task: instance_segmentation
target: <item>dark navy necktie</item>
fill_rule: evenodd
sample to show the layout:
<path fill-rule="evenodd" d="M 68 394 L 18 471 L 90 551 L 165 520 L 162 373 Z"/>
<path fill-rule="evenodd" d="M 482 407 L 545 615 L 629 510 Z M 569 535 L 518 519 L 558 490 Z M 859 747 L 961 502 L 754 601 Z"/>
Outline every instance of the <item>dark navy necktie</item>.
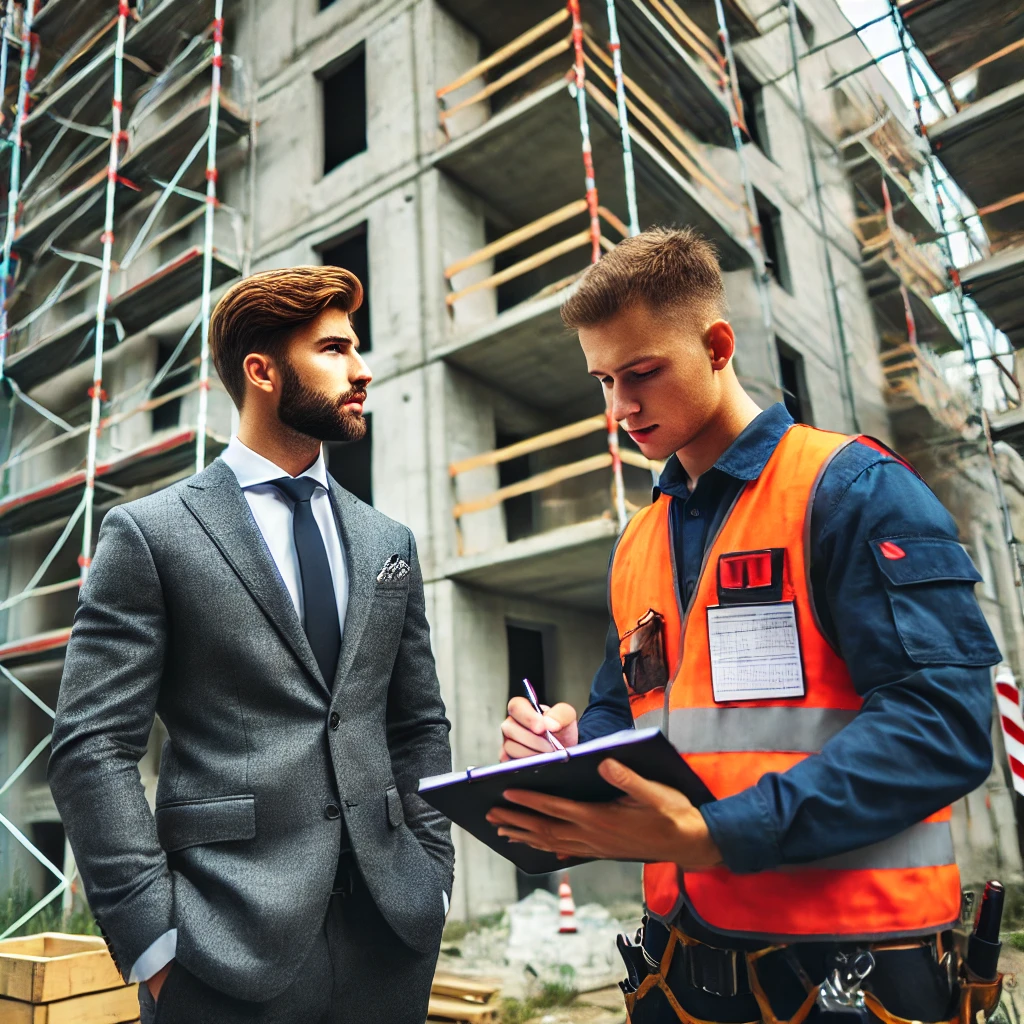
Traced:
<path fill-rule="evenodd" d="M 325 544 L 311 507 L 311 498 L 319 484 L 309 476 L 296 478 L 284 477 L 269 482 L 293 502 L 293 535 L 298 558 L 304 613 L 304 627 L 311 647 L 323 677 L 329 688 L 332 684 L 339 656 L 341 637 L 336 596 Z"/>

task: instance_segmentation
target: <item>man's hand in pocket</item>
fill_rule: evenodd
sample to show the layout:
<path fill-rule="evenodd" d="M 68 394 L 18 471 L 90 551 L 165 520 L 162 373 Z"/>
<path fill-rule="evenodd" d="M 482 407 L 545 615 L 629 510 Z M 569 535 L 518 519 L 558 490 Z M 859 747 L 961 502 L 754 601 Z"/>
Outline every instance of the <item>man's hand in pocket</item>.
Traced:
<path fill-rule="evenodd" d="M 173 964 L 173 960 L 145 982 L 155 1002 L 159 999 L 160 993 Z"/>

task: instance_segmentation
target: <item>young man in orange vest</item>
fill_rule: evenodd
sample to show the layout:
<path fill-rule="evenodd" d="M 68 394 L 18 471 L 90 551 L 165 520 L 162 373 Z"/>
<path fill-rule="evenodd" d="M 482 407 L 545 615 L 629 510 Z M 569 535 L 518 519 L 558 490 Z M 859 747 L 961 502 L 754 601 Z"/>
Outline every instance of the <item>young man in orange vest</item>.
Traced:
<path fill-rule="evenodd" d="M 577 329 L 590 372 L 601 384 L 613 414 L 649 459 L 668 459 L 652 504 L 635 515 L 618 541 L 609 570 L 610 628 L 606 656 L 582 718 L 566 703 L 537 714 L 523 697 L 511 700 L 503 727 L 503 760 L 546 751 L 548 729 L 567 746 L 624 728 L 659 726 L 718 799 L 698 810 L 679 792 L 641 778 L 610 759 L 600 770 L 625 796 L 615 804 L 589 805 L 517 791 L 508 795 L 521 809 L 493 809 L 489 820 L 507 837 L 563 856 L 643 861 L 647 961 L 665 983 L 649 981 L 629 1003 L 633 1021 L 816 1021 L 829 1015 L 816 1001 L 820 982 L 862 950 L 871 950 L 874 964 L 862 985 L 874 1016 L 939 1022 L 956 1016 L 958 995 L 948 929 L 960 914 L 961 891 L 949 827 L 951 802 L 982 784 L 991 768 L 989 668 L 1000 655 L 972 592 L 980 577 L 959 542 L 954 521 L 912 469 L 878 442 L 795 425 L 781 403 L 761 412 L 740 384 L 732 364 L 735 344 L 714 249 L 693 232 L 656 229 L 624 241 L 586 273 L 561 312 L 567 326 Z"/>

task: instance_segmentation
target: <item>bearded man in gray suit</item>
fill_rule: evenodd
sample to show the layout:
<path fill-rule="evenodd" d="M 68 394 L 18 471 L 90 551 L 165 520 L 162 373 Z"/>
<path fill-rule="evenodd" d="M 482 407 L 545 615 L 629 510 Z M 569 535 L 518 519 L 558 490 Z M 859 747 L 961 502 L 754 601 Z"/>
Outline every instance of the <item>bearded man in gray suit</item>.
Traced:
<path fill-rule="evenodd" d="M 211 321 L 211 351 L 222 381 L 241 413 L 238 435 L 210 466 L 187 481 L 107 512 L 69 643 L 53 736 L 48 778 L 94 912 L 124 978 L 139 982 L 142 1020 L 162 1024 L 423 1022 L 451 889 L 454 860 L 448 822 L 417 797 L 418 778 L 450 770 L 449 730 L 429 643 L 422 581 L 412 532 L 358 500 L 327 476 L 321 442 L 357 440 L 366 434 L 363 405 L 371 378 L 348 316 L 362 303 L 361 283 L 348 271 L 331 267 L 302 267 L 253 275 L 221 299 Z M 167 727 L 154 814 L 147 804 L 138 769 L 156 713 Z"/>

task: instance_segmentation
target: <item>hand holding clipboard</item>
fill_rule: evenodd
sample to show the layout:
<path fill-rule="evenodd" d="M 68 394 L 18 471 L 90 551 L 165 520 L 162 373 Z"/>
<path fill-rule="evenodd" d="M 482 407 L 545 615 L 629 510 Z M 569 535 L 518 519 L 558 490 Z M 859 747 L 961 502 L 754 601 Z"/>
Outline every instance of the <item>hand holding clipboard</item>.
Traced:
<path fill-rule="evenodd" d="M 513 805 L 503 797 L 507 789 L 526 790 L 585 803 L 612 803 L 623 797 L 623 793 L 604 779 L 597 768 L 610 757 L 649 781 L 667 786 L 682 793 L 695 808 L 715 798 L 658 729 L 622 731 L 563 750 L 421 780 L 419 792 L 423 799 L 527 873 L 542 873 L 584 862 L 592 857 L 559 858 L 556 854 L 511 842 L 499 834 L 486 817 L 493 807 L 513 809 Z M 636 860 L 657 859 L 637 853 Z"/>

